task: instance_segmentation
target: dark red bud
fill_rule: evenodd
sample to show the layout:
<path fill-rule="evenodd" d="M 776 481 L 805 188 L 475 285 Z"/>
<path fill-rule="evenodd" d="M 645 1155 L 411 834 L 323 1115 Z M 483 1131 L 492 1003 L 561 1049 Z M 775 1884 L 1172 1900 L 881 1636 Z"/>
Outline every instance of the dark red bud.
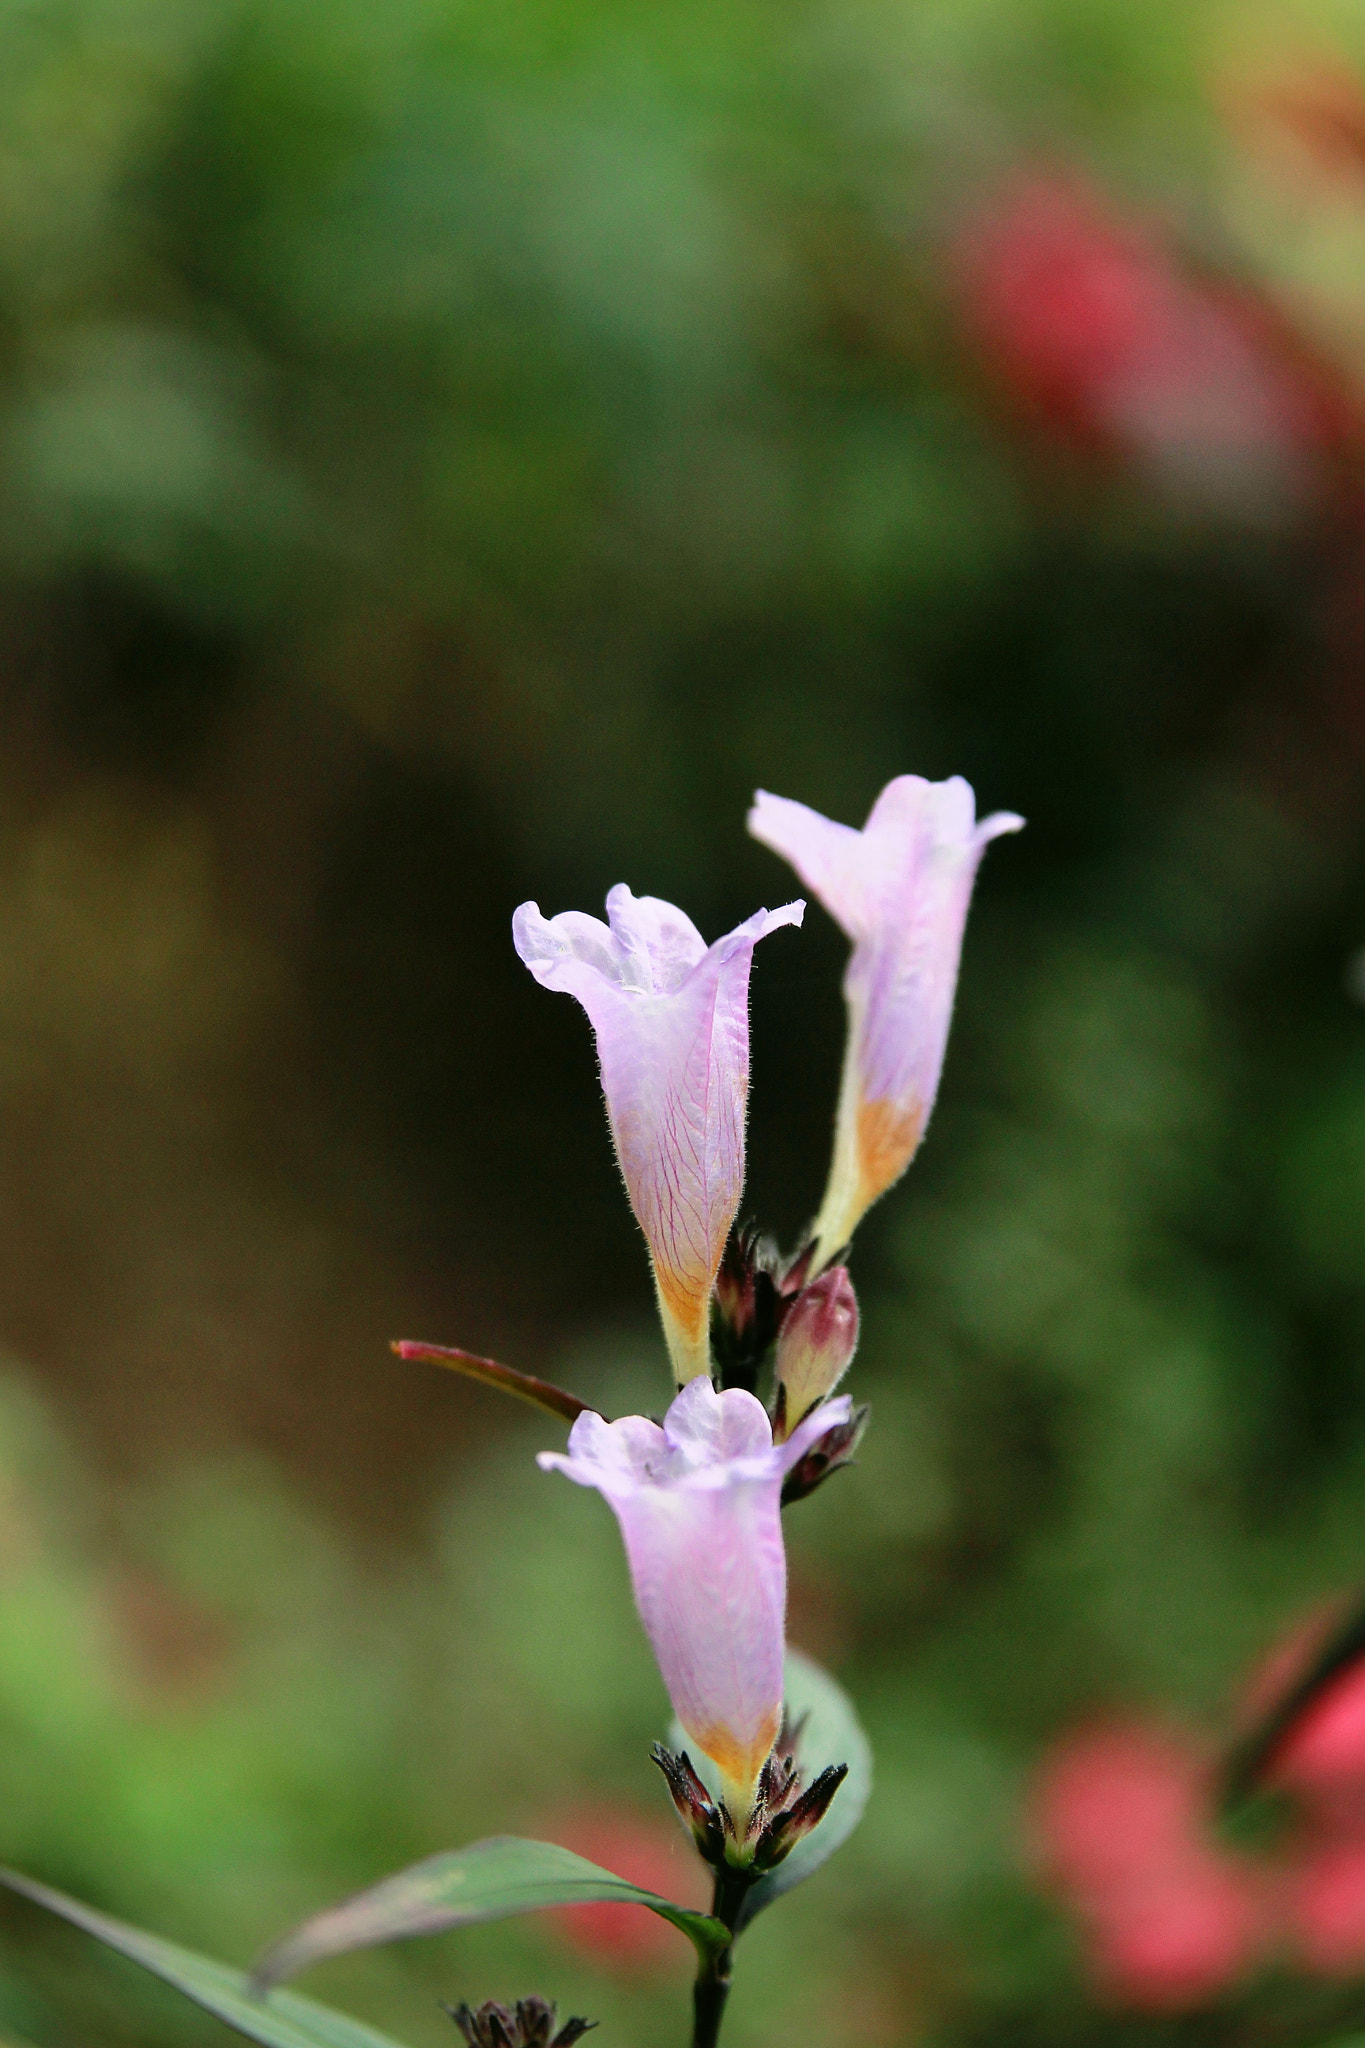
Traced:
<path fill-rule="evenodd" d="M 809 1495 L 834 1472 L 851 1463 L 870 1419 L 870 1405 L 864 1404 L 855 1409 L 847 1422 L 834 1425 L 820 1436 L 788 1474 L 782 1490 L 781 1500 L 784 1507 Z"/>
<path fill-rule="evenodd" d="M 859 1314 L 856 1296 L 846 1267 L 829 1268 L 800 1292 L 785 1316 L 777 1344 L 776 1365 L 780 1404 L 774 1431 L 776 1441 L 784 1440 L 813 1407 L 832 1392 L 851 1362 L 858 1341 Z"/>

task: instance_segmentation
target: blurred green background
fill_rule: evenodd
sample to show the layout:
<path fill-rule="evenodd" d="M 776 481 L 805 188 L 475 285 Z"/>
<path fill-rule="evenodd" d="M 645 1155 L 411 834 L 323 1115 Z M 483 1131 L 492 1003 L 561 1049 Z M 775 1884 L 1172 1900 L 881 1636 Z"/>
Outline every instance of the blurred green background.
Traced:
<path fill-rule="evenodd" d="M 1216 1728 L 1249 1665 L 1304 1607 L 1365 1582 L 1365 799 L 1365 22 L 1356 6 L 1167 0 L 387 0 L 5 0 L 0 10 L 0 1341 L 0 1857 L 177 1938 L 242 1961 L 291 1919 L 411 1858 L 507 1827 L 691 1874 L 645 1752 L 666 1714 L 605 1509 L 533 1468 L 547 1428 L 386 1349 L 396 1335 L 467 1344 L 620 1407 L 658 1408 L 668 1386 L 644 1258 L 611 1161 L 584 1020 L 534 987 L 509 945 L 514 904 L 594 908 L 616 880 L 681 901 L 709 937 L 791 886 L 741 828 L 756 783 L 857 822 L 891 773 L 959 774 L 1030 824 L 985 863 L 942 1100 L 921 1158 L 856 1247 L 866 1329 L 854 1381 L 875 1417 L 860 1464 L 790 1518 L 794 1634 L 854 1692 L 880 1757 L 874 1806 L 850 1848 L 745 1941 L 732 2046 L 1208 2040 L 1217 2023 L 1119 2020 L 1092 1999 L 1069 1928 L 1028 1882 L 1019 1812 L 1045 1743 L 1096 1706 L 1160 1703 Z M 305 1986 L 423 2048 L 453 2038 L 435 2000 L 541 1993 L 602 2019 L 603 2048 L 682 2041 L 687 1946 L 528 1920 L 328 1967 Z M 749 1206 L 790 1243 L 819 1198 L 839 1059 L 841 939 L 819 912 L 756 957 Z M 14 1904 L 1 1911 L 0 2028 L 52 2048 L 225 2040 L 215 2026 Z"/>

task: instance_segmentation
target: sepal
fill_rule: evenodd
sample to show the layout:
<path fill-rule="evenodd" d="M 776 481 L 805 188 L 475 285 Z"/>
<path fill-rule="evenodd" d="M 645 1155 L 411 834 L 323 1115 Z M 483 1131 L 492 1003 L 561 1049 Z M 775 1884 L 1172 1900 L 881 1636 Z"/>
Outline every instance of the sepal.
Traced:
<path fill-rule="evenodd" d="M 570 2048 L 599 2022 L 572 2017 L 555 2033 L 556 2007 L 537 1997 L 518 2001 L 514 2009 L 490 2000 L 476 2010 L 462 2002 L 458 2007 L 444 2006 L 469 2048 Z"/>
<path fill-rule="evenodd" d="M 760 1834 L 754 1857 L 755 1868 L 762 1873 L 768 1871 L 785 1859 L 792 1849 L 822 1821 L 835 1795 L 848 1775 L 848 1764 L 842 1763 L 825 1768 L 809 1787 L 774 1815 Z"/>
<path fill-rule="evenodd" d="M 754 1393 L 761 1369 L 776 1339 L 786 1305 L 781 1275 L 781 1261 L 776 1242 L 748 1223 L 735 1229 L 728 1240 L 715 1283 L 716 1313 L 712 1321 L 711 1342 L 713 1363 L 723 1388 L 739 1387 Z"/>
<path fill-rule="evenodd" d="M 723 1799 L 713 1798 L 684 1751 L 676 1754 L 657 1742 L 650 1752 L 664 1776 L 680 1818 L 689 1829 L 704 1863 L 730 1883 L 737 1877 L 754 1883 L 775 1867 L 820 1823 L 849 1771 L 846 1762 L 824 1767 L 806 1790 L 796 1758 L 805 1717 L 795 1724 L 785 1723 L 760 1775 L 748 1821 L 738 1824 Z"/>
<path fill-rule="evenodd" d="M 697 1848 L 704 1861 L 713 1867 L 724 1858 L 727 1827 L 732 1828 L 724 1803 L 712 1799 L 685 1750 L 676 1754 L 660 1743 L 655 1743 L 650 1753 L 663 1774 L 676 1810 L 693 1837 Z"/>

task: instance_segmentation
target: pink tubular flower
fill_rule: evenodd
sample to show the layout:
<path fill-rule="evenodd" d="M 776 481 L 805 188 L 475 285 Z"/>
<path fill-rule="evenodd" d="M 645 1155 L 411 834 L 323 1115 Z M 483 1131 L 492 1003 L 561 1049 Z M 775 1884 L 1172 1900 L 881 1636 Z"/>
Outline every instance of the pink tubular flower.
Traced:
<path fill-rule="evenodd" d="M 742 1195 L 749 1058 L 747 999 L 753 948 L 770 930 L 803 920 L 803 902 L 758 912 L 709 948 L 684 913 L 661 899 L 635 896 L 620 884 L 607 897 L 608 924 L 577 911 L 545 919 L 534 902 L 521 905 L 513 917 L 514 942 L 521 959 L 543 985 L 570 993 L 585 1007 L 595 1032 L 610 1126 L 630 1200 L 649 1247 L 665 1333 L 679 1384 L 709 1370 L 709 1302 L 723 1250 Z"/>
<path fill-rule="evenodd" d="M 748 1819 L 758 1778 L 779 1730 L 782 1715 L 786 1572 L 779 1508 L 783 1479 L 817 1437 L 850 1413 L 846 1396 L 824 1405 L 781 1446 L 774 1446 L 768 1415 L 755 1397 L 737 1388 L 718 1393 L 706 1375 L 695 1376 L 674 1399 L 662 1426 L 637 1415 L 609 1423 L 591 1410 L 577 1418 L 565 1454 L 541 1453 L 537 1462 L 603 1494 L 620 1523 L 638 1607 L 679 1721 L 689 1736 L 721 1771 L 726 1803 L 740 1828 Z"/>
<path fill-rule="evenodd" d="M 974 793 L 961 777 L 936 784 L 907 774 L 892 781 L 880 794 L 862 831 L 830 821 L 802 804 L 758 791 L 747 824 L 752 835 L 786 858 L 854 943 L 844 982 L 848 1032 L 829 1183 L 814 1229 L 815 1249 L 810 1271 L 816 1273 L 848 1242 L 861 1215 L 903 1174 L 917 1148 L 937 1093 L 954 999 L 963 933 L 977 866 L 990 839 L 1022 828 L 1022 818 L 1003 812 L 976 823 Z"/>
<path fill-rule="evenodd" d="M 1293 1703 L 1335 1634 L 1331 1610 L 1311 1617 L 1276 1648 L 1250 1689 L 1243 1711 L 1253 1731 L 1290 1705 L 1288 1723 L 1259 1757 L 1249 1789 L 1275 1792 L 1288 1801 L 1277 1838 L 1253 1850 L 1237 1850 L 1220 1834 L 1216 1796 L 1227 1769 L 1210 1750 L 1164 1729 L 1129 1723 L 1077 1730 L 1057 1744 L 1043 1768 L 1031 1806 L 1037 1861 L 1078 1920 L 1093 1974 L 1111 1995 L 1129 2006 L 1176 2011 L 1202 2005 L 1273 1956 L 1319 1976 L 1351 1977 L 1365 1965 L 1365 1659 L 1357 1648 L 1297 1706 Z"/>
<path fill-rule="evenodd" d="M 1290 1931 L 1307 1969 L 1328 1976 L 1348 1976 L 1365 1964 L 1365 1661 L 1357 1654 L 1323 1684 L 1271 1752 L 1264 1769 L 1265 1784 L 1294 1798 L 1301 1823 L 1288 1878 L 1286 1905 Z M 1341 1616 L 1328 1609 L 1295 1634 L 1277 1661 L 1286 1677 L 1310 1665 Z"/>
<path fill-rule="evenodd" d="M 1330 1814 L 1343 1808 L 1357 1821 L 1361 1820 L 1359 1793 L 1365 1785 L 1365 1663 L 1356 1658 L 1325 1684 L 1276 1747 L 1267 1766 L 1267 1780 L 1300 1795 L 1316 1812 Z"/>
<path fill-rule="evenodd" d="M 1308 1971 L 1329 1977 L 1354 1975 L 1365 1961 L 1365 1839 L 1357 1834 L 1310 1839 L 1290 1873 L 1286 1911 L 1303 1961 Z"/>
<path fill-rule="evenodd" d="M 1076 1732 L 1054 1751 L 1037 1790 L 1033 1818 L 1036 1843 L 1046 1873 L 1072 1906 L 1083 1929 L 1090 1966 L 1101 1987 L 1122 2004 L 1151 2011 L 1182 2011 L 1201 2004 L 1233 1984 L 1257 1958 L 1269 1931 L 1267 1875 L 1222 1849 L 1214 1836 L 1210 1771 L 1196 1752 L 1158 1729 L 1117 1724 Z"/>

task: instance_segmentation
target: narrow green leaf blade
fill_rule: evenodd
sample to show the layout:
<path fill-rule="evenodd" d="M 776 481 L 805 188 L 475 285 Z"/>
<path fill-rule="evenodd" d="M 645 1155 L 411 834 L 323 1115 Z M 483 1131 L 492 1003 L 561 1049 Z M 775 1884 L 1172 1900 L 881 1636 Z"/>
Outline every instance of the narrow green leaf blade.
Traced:
<path fill-rule="evenodd" d="M 293 1993 L 273 1993 L 265 1999 L 245 1973 L 180 1947 L 106 1915 L 62 1893 L 12 1871 L 0 1867 L 0 1883 L 89 1934 L 143 1968 L 263 2048 L 400 2048 L 393 2040 L 361 2022 Z"/>
<path fill-rule="evenodd" d="M 572 1424 L 588 1407 L 587 1403 L 553 1384 L 457 1347 L 440 1346 L 411 1340 L 396 1340 L 391 1343 L 391 1351 L 406 1360 L 418 1360 L 435 1363 L 534 1405 Z"/>
<path fill-rule="evenodd" d="M 725 1948 L 730 1938 L 722 1923 L 676 1905 L 597 1866 L 558 1845 L 508 1836 L 485 1839 L 458 1851 L 441 1853 L 403 1870 L 345 1902 L 310 1919 L 270 1949 L 257 1966 L 256 1980 L 265 1986 L 279 1983 L 321 1960 L 351 1950 L 542 1909 L 582 1903 L 619 1902 L 643 1905 L 686 1933 L 703 1957 Z"/>

